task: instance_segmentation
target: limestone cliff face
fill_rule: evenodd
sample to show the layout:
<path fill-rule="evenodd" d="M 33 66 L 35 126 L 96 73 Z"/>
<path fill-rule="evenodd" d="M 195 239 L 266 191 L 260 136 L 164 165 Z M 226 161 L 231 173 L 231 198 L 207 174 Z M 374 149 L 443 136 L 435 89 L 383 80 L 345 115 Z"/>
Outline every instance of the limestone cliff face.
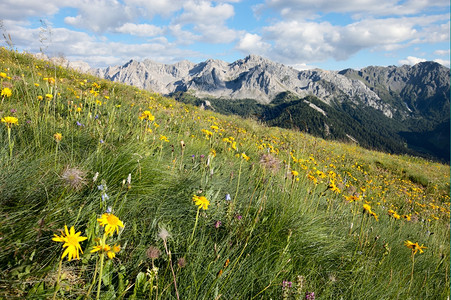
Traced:
<path fill-rule="evenodd" d="M 362 105 L 371 107 L 381 111 L 388 117 L 392 117 L 396 113 L 404 115 L 416 107 L 411 100 L 398 102 L 396 98 L 414 98 L 420 100 L 414 102 L 422 107 L 427 106 L 422 99 L 436 97 L 437 93 L 442 97 L 449 89 L 449 81 L 442 75 L 447 73 L 449 78 L 449 69 L 434 63 L 421 63 L 415 66 L 389 67 L 369 67 L 361 70 L 325 71 L 319 69 L 300 71 L 255 55 L 251 55 L 231 63 L 212 59 L 196 64 L 186 61 L 182 61 L 172 65 L 159 63 L 148 60 L 141 62 L 132 60 L 122 66 L 116 66 L 96 70 L 96 75 L 108 79 L 125 83 L 164 94 L 169 94 L 179 91 L 189 91 L 200 97 L 212 97 L 228 99 L 253 99 L 263 104 L 268 104 L 279 94 L 287 91 L 299 96 L 313 95 L 330 105 L 338 104 L 344 101 L 349 101 L 357 105 Z"/>

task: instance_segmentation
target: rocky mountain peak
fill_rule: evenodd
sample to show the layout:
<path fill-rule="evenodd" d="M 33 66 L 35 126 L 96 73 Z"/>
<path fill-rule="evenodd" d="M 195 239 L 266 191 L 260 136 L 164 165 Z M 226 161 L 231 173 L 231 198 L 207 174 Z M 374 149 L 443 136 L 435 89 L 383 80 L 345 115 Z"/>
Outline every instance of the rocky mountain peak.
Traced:
<path fill-rule="evenodd" d="M 330 105 L 338 104 L 345 101 L 374 108 L 383 112 L 386 116 L 391 117 L 397 113 L 406 114 L 406 105 L 411 109 L 412 103 L 396 104 L 393 99 L 408 94 L 414 98 L 420 95 L 431 98 L 438 90 L 447 89 L 449 94 L 449 69 L 432 62 L 423 62 L 414 66 L 388 67 L 371 66 L 360 70 L 347 69 L 340 71 L 326 71 L 318 69 L 300 71 L 257 55 L 251 54 L 244 58 L 231 63 L 215 59 L 211 59 L 195 64 L 186 60 L 173 64 L 163 64 L 148 60 L 141 63 L 132 59 L 122 66 L 111 67 L 104 70 L 98 70 L 97 74 L 104 78 L 127 83 L 164 94 L 169 94 L 179 91 L 190 91 L 200 97 L 217 97 L 227 99 L 253 99 L 263 104 L 270 103 L 279 93 L 288 92 L 301 97 L 309 95 L 313 95 Z M 414 85 L 428 85 L 425 89 L 415 90 Z"/>

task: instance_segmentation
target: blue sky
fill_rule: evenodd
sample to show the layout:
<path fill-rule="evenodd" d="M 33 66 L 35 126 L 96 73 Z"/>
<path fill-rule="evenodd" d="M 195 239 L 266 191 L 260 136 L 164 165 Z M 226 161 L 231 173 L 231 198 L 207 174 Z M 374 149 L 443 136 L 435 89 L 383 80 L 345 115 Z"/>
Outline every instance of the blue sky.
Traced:
<path fill-rule="evenodd" d="M 84 61 L 94 67 L 125 64 L 130 59 L 142 60 L 147 59 L 169 64 L 186 59 L 196 63 L 211 58 L 232 62 L 251 54 L 256 54 L 299 69 L 320 68 L 327 70 L 358 69 L 371 65 L 381 66 L 411 64 L 426 60 L 432 60 L 449 67 L 450 61 L 450 0 L 314 0 L 220 0 L 216 1 L 198 0 L 25 0 L 2 0 L 0 4 L 0 15 L 2 32 L 9 34 L 16 49 L 33 53 L 42 51 L 49 56 L 63 56 L 72 61 Z M 8 44 L 2 39 L 3 47 Z"/>

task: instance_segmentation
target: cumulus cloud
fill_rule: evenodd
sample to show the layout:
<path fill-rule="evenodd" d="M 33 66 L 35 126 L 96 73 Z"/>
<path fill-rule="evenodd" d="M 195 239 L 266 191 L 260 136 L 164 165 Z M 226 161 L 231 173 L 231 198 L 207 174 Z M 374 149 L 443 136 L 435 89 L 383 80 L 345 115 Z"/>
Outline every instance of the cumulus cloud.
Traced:
<path fill-rule="evenodd" d="M 58 12 L 60 8 L 68 5 L 71 3 L 67 0 L 50 0 L 46 1 L 26 0 L 2 0 L 0 3 L 0 19 L 5 20 L 12 20 L 21 21 L 25 20 L 29 17 L 35 17 L 37 16 L 42 18 L 53 15 Z"/>
<path fill-rule="evenodd" d="M 445 24 L 437 24 L 445 19 L 445 15 L 436 16 L 389 18 L 378 19 L 372 18 L 356 21 L 345 26 L 311 20 L 286 20 L 276 21 L 272 25 L 261 28 L 261 33 L 244 35 L 237 44 L 236 48 L 244 52 L 255 51 L 262 53 L 261 49 L 265 49 L 266 57 L 289 64 L 320 62 L 332 58 L 336 60 L 346 60 L 361 50 L 382 51 L 394 51 L 416 44 L 449 40 L 449 27 Z"/>
<path fill-rule="evenodd" d="M 421 62 L 427 61 L 426 59 L 422 58 L 415 57 L 411 56 L 409 56 L 405 59 L 401 60 L 398 61 L 399 64 L 404 65 L 414 65 Z"/>
<path fill-rule="evenodd" d="M 187 1 L 183 8 L 184 12 L 177 18 L 176 22 L 182 24 L 195 24 L 214 25 L 218 23 L 222 23 L 234 15 L 234 7 L 229 4 L 219 4 L 215 6 L 212 6 L 212 3 L 207 1 L 196 2 L 192 1 Z"/>
<path fill-rule="evenodd" d="M 296 19 L 302 18 L 306 19 L 310 19 L 319 17 L 323 14 L 332 13 L 349 13 L 353 14 L 355 18 L 360 18 L 363 16 L 382 16 L 407 15 L 420 13 L 427 9 L 438 7 L 444 7 L 449 6 L 449 1 L 445 0 L 410 0 L 406 1 L 394 0 L 364 0 L 350 0 L 346 1 L 336 0 L 318 0 L 314 1 L 306 0 L 266 0 L 264 4 L 256 6 L 256 12 L 259 14 L 266 10 L 270 10 L 276 12 L 285 18 Z"/>
<path fill-rule="evenodd" d="M 115 29 L 116 32 L 120 33 L 133 35 L 143 37 L 150 37 L 160 35 L 164 33 L 164 30 L 160 27 L 150 24 L 140 24 L 126 23 L 121 26 Z"/>
<path fill-rule="evenodd" d="M 116 42 L 110 42 L 86 33 L 71 30 L 62 28 L 54 28 L 52 38 L 51 44 L 46 53 L 49 57 L 62 55 L 72 61 L 84 61 L 91 65 L 91 67 L 102 67 L 121 64 L 131 59 L 135 59 L 142 60 L 147 58 L 168 63 L 173 63 L 179 61 L 187 57 L 200 56 L 196 51 L 180 49 L 176 44 L 170 42 L 165 38 L 156 38 L 146 43 L 136 44 L 131 44 Z M 41 46 L 38 38 L 40 29 L 32 29 L 17 25 L 10 25 L 11 30 L 14 31 L 13 41 L 17 47 L 31 53 L 38 53 Z"/>
<path fill-rule="evenodd" d="M 443 65 L 444 66 L 450 68 L 450 60 L 437 59 L 433 59 L 435 60 L 433 61 Z"/>
<path fill-rule="evenodd" d="M 182 0 L 150 0 L 152 1 L 146 0 L 124 0 L 126 7 L 132 8 L 139 14 L 145 17 L 151 18 L 156 15 L 160 15 L 164 17 L 170 17 L 173 13 L 178 11 L 182 9 L 183 5 L 186 1 Z"/>
<path fill-rule="evenodd" d="M 271 46 L 270 44 L 263 41 L 262 37 L 257 34 L 245 33 L 240 39 L 235 47 L 238 50 L 246 54 L 253 54 L 264 55 L 268 53 Z"/>
<path fill-rule="evenodd" d="M 450 54 L 450 49 L 446 50 L 438 50 L 434 51 L 434 55 L 445 56 L 449 56 Z"/>
<path fill-rule="evenodd" d="M 183 6 L 183 13 L 171 21 L 171 25 L 180 30 L 185 26 L 192 27 L 192 30 L 198 34 L 198 41 L 213 43 L 229 43 L 236 39 L 239 32 L 226 26 L 226 21 L 230 18 L 234 16 L 234 7 L 227 3 L 220 3 L 215 6 L 214 7 L 210 1 L 187 1 Z"/>
<path fill-rule="evenodd" d="M 112 30 L 121 26 L 129 21 L 133 20 L 133 11 L 128 7 L 115 0 L 82 0 L 75 2 L 76 7 L 78 10 L 78 15 L 74 16 L 68 16 L 63 20 L 68 24 L 78 28 L 88 29 L 96 33 L 102 33 L 109 30 Z"/>

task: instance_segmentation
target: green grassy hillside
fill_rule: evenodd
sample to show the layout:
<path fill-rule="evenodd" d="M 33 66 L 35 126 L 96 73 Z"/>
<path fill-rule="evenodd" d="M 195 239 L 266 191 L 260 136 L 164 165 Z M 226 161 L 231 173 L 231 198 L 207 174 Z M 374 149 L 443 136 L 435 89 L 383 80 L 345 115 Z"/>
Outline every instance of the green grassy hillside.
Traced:
<path fill-rule="evenodd" d="M 389 155 L 365 150 L 357 146 L 328 141 L 295 131 L 266 127 L 254 121 L 207 111 L 128 86 L 114 83 L 64 69 L 28 55 L 0 49 L 1 118 L 0 135 L 0 298 L 57 299 L 345 299 L 446 299 L 450 291 L 450 226 L 449 167 L 414 157 Z"/>

